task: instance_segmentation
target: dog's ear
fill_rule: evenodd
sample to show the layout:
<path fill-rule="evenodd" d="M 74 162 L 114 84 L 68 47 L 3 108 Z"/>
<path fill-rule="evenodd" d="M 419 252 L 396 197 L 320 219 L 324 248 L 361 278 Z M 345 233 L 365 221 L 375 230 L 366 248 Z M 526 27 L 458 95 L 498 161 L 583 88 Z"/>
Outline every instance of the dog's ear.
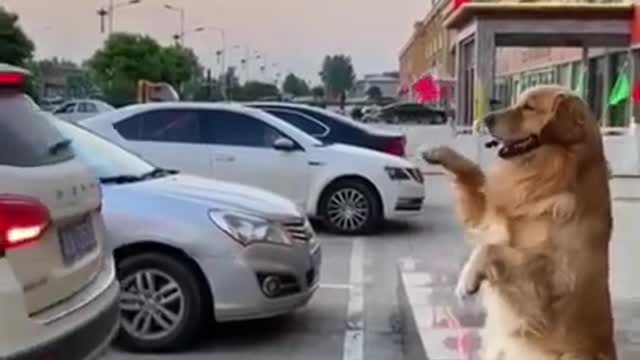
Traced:
<path fill-rule="evenodd" d="M 585 103 L 578 97 L 572 94 L 558 94 L 554 100 L 553 111 L 553 118 L 545 125 L 540 134 L 540 138 L 543 143 L 549 143 L 568 146 L 582 142 L 585 136 L 585 130 L 584 125 L 587 120 L 587 114 L 588 110 Z"/>

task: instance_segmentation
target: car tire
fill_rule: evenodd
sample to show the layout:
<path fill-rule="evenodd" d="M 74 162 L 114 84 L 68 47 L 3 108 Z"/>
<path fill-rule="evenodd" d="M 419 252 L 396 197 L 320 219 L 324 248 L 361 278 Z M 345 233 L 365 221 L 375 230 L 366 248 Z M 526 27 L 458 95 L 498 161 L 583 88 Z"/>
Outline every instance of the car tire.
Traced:
<path fill-rule="evenodd" d="M 319 212 L 324 224 L 330 232 L 346 235 L 353 235 L 370 234 L 376 231 L 379 227 L 383 217 L 382 208 L 382 204 L 376 190 L 369 184 L 361 180 L 347 179 L 343 180 L 338 180 L 325 189 L 319 203 Z M 362 209 L 366 208 L 366 215 L 363 220 L 356 213 L 363 215 Z M 358 226 L 353 226 L 356 222 Z M 352 199 L 348 202 L 346 199 Z M 351 218 L 347 217 L 351 214 Z M 344 200 L 342 204 L 340 202 Z"/>
<path fill-rule="evenodd" d="M 121 286 L 120 308 L 121 312 L 121 324 L 116 343 L 127 350 L 137 352 L 164 352 L 180 350 L 194 342 L 199 331 L 210 314 L 210 297 L 207 289 L 199 284 L 198 278 L 190 266 L 181 259 L 161 253 L 147 252 L 126 257 L 118 263 L 118 276 Z M 160 333 L 143 335 L 145 321 L 150 321 L 153 329 L 160 329 Z M 143 319 L 139 320 L 137 328 L 133 327 L 136 314 L 141 314 L 145 308 L 147 312 Z M 175 321 L 171 322 L 164 311 L 160 311 L 160 306 L 174 315 Z M 138 303 L 143 309 L 136 313 L 134 303 Z M 162 324 L 166 328 L 167 324 L 173 325 L 168 330 L 162 329 Z M 142 281 L 142 290 L 138 289 L 138 281 Z M 150 300 L 142 299 L 153 297 L 154 304 L 150 304 Z M 158 320 L 159 313 L 165 324 Z M 148 289 L 163 290 L 154 292 Z M 153 281 L 148 281 L 150 275 Z M 140 329 L 137 335 L 135 329 Z M 171 285 L 173 291 L 168 290 Z"/>

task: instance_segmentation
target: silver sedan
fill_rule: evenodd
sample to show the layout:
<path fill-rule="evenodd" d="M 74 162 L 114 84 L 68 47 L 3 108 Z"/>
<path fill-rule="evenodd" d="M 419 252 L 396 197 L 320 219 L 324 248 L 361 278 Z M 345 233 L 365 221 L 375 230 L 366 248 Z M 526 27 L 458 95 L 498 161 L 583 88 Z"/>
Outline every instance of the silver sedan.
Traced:
<path fill-rule="evenodd" d="M 122 321 L 119 342 L 127 349 L 141 351 L 165 351 L 182 347 L 197 338 L 198 331 L 211 316 L 219 322 L 269 317 L 290 312 L 308 303 L 318 286 L 321 250 L 308 219 L 287 199 L 258 189 L 186 175 L 155 167 L 143 159 L 80 127 L 60 120 L 52 120 L 70 142 L 76 154 L 87 162 L 100 178 L 103 185 L 103 213 L 116 259 L 122 292 L 120 305 Z"/>

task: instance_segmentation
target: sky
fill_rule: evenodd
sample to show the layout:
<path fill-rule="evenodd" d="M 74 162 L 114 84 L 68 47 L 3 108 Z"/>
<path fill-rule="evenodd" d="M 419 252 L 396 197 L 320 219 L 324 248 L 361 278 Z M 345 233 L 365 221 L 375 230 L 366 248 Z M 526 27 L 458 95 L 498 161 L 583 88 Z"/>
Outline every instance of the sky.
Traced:
<path fill-rule="evenodd" d="M 225 29 L 228 51 L 227 63 L 237 64 L 249 47 L 250 53 L 263 53 L 268 67 L 264 80 L 272 80 L 276 73 L 292 72 L 314 83 L 318 83 L 318 72 L 325 55 L 343 53 L 351 56 L 357 75 L 398 69 L 398 53 L 410 36 L 414 21 L 424 18 L 429 0 L 165 0 L 142 0 L 137 4 L 117 9 L 114 13 L 114 31 L 146 33 L 166 45 L 172 42 L 172 35 L 180 30 L 180 13 L 164 9 L 165 3 L 185 9 L 185 26 L 187 30 L 199 27 L 216 27 Z M 80 62 L 91 56 L 106 38 L 100 31 L 100 18 L 97 14 L 98 9 L 107 5 L 108 0 L 0 0 L 0 5 L 19 14 L 21 25 L 36 44 L 36 58 L 45 58 L 56 56 Z M 222 48 L 220 32 L 211 30 L 186 35 L 186 46 L 193 47 L 204 66 L 217 73 L 222 69 L 216 60 L 215 51 Z M 264 60 L 255 60 L 250 64 L 249 78 L 262 79 L 258 63 Z M 130 0 L 115 0 L 116 4 Z M 240 74 L 245 78 L 246 72 Z"/>

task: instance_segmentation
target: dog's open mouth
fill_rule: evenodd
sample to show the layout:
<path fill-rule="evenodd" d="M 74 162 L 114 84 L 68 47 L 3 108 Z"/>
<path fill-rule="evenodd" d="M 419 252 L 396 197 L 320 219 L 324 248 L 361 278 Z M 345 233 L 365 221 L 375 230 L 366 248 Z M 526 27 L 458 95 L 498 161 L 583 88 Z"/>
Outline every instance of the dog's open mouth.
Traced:
<path fill-rule="evenodd" d="M 510 158 L 521 155 L 525 154 L 539 147 L 540 143 L 538 136 L 534 135 L 529 136 L 521 139 L 513 140 L 499 140 L 495 139 L 485 144 L 487 148 L 495 147 L 501 145 L 498 151 L 498 156 L 502 158 Z"/>

